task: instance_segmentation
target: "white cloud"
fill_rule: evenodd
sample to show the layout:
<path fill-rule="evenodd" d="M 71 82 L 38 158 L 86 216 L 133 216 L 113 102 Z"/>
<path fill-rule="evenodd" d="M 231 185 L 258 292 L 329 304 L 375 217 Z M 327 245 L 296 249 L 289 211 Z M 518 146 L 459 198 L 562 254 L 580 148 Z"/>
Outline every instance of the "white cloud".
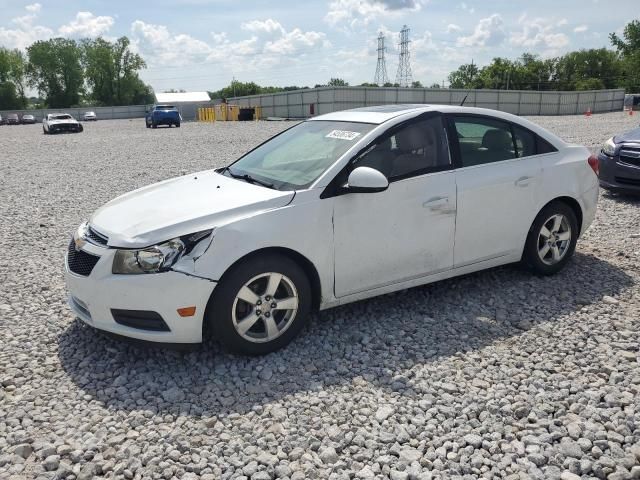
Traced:
<path fill-rule="evenodd" d="M 81 11 L 76 14 L 76 18 L 67 24 L 60 27 L 58 31 L 62 35 L 69 37 L 96 37 L 104 34 L 109 31 L 115 22 L 114 18 L 110 16 L 95 16 L 93 13 L 85 11 Z"/>
<path fill-rule="evenodd" d="M 460 8 L 465 11 L 471 14 L 475 13 L 475 8 L 470 7 L 464 2 L 463 1 L 460 5 Z"/>
<path fill-rule="evenodd" d="M 277 33 L 284 34 L 285 30 L 280 23 L 270 18 L 263 21 L 258 20 L 254 20 L 247 22 L 241 24 L 241 29 L 252 32 L 261 33 L 266 33 L 270 34 Z"/>
<path fill-rule="evenodd" d="M 41 8 L 40 4 L 33 4 L 25 6 L 28 14 L 11 19 L 11 23 L 17 28 L 10 28 L 0 27 L 0 45 L 10 48 L 17 48 L 23 50 L 35 41 L 42 40 L 49 38 L 54 34 L 53 30 L 47 27 L 39 25 L 35 25 L 34 23 Z"/>
<path fill-rule="evenodd" d="M 547 18 L 530 18 L 524 15 L 519 18 L 519 24 L 523 26 L 521 31 L 512 33 L 510 39 L 513 46 L 531 49 L 542 50 L 542 54 L 546 56 L 555 54 L 568 45 L 569 41 L 568 37 L 563 33 L 554 31 L 554 22 Z"/>
<path fill-rule="evenodd" d="M 578 26 L 577 26 L 572 30 L 576 33 L 583 33 L 587 31 L 588 30 L 588 26 L 586 25 L 580 25 Z"/>
<path fill-rule="evenodd" d="M 28 5 L 25 8 L 28 12 L 33 13 L 39 13 L 42 7 L 40 3 L 36 3 Z"/>
<path fill-rule="evenodd" d="M 481 19 L 475 28 L 473 33 L 468 36 L 460 36 L 457 40 L 457 45 L 460 47 L 472 47 L 476 46 L 480 47 L 489 46 L 495 46 L 501 44 L 506 36 L 504 28 L 504 22 L 500 14 L 493 14 L 491 16 Z"/>
<path fill-rule="evenodd" d="M 434 43 L 431 32 L 425 31 L 422 35 L 412 40 L 411 47 L 411 52 L 417 54 L 436 51 L 438 48 L 436 44 Z"/>
<path fill-rule="evenodd" d="M 172 65 L 185 65 L 193 62 L 205 60 L 212 50 L 208 44 L 186 34 L 173 35 L 165 25 L 148 24 L 140 20 L 136 20 L 131 25 L 132 41 L 143 56 L 147 57 L 153 63 Z"/>
<path fill-rule="evenodd" d="M 151 65 L 187 65 L 197 63 L 222 63 L 232 66 L 237 71 L 277 64 L 285 60 L 291 62 L 293 57 L 301 55 L 311 50 L 328 46 L 325 33 L 312 31 L 304 31 L 298 28 L 288 31 L 278 22 L 272 19 L 266 20 L 252 20 L 241 24 L 241 29 L 253 33 L 249 38 L 231 41 L 227 32 L 211 32 L 211 42 L 202 41 L 187 34 L 175 34 L 163 25 L 148 24 L 141 20 L 134 21 L 131 26 L 132 41 L 136 48 Z"/>
<path fill-rule="evenodd" d="M 564 26 L 568 24 L 568 20 L 565 18 L 561 19 L 555 24 L 559 27 Z"/>
<path fill-rule="evenodd" d="M 397 16 L 407 12 L 414 12 L 420 10 L 424 0 L 331 0 L 329 4 L 329 9 L 324 19 L 329 24 L 333 26 L 343 23 L 347 23 L 352 27 L 360 25 L 366 25 L 378 18 L 382 17 Z"/>
<path fill-rule="evenodd" d="M 325 41 L 325 34 L 321 32 L 310 31 L 306 32 L 301 31 L 298 27 L 293 30 L 285 33 L 280 38 L 274 41 L 267 42 L 264 47 L 264 51 L 268 53 L 272 53 L 280 55 L 290 55 L 305 49 L 321 46 L 330 46 Z"/>
<path fill-rule="evenodd" d="M 446 33 L 456 33 L 461 31 L 462 29 L 459 25 L 455 24 L 448 24 L 446 28 Z"/>

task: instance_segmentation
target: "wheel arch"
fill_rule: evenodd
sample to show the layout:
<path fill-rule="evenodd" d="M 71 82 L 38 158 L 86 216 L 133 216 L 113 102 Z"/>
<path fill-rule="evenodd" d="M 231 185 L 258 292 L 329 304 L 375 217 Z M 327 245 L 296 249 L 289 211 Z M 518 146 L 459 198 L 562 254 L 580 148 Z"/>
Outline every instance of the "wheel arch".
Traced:
<path fill-rule="evenodd" d="M 247 254 L 237 260 L 227 268 L 221 276 L 218 283 L 223 282 L 226 275 L 237 265 L 254 257 L 269 254 L 279 254 L 288 257 L 300 266 L 305 273 L 309 281 L 312 293 L 312 309 L 315 311 L 319 310 L 322 297 L 322 288 L 319 274 L 314 264 L 307 257 L 292 249 L 284 247 L 266 247 L 254 251 Z M 215 288 L 212 296 L 212 298 L 215 294 Z"/>
<path fill-rule="evenodd" d="M 539 211 L 541 211 L 545 208 L 550 204 L 554 202 L 560 202 L 566 204 L 573 211 L 576 216 L 578 227 L 578 236 L 580 236 L 582 232 L 583 222 L 583 213 L 582 208 L 579 203 L 575 198 L 568 196 L 561 196 L 555 198 L 544 205 Z"/>

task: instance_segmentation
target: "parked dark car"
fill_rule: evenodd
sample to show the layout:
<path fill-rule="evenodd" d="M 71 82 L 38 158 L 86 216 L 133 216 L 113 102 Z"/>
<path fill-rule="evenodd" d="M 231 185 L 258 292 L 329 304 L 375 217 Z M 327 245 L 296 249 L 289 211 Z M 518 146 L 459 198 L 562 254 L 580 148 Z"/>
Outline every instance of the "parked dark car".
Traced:
<path fill-rule="evenodd" d="M 614 192 L 632 194 L 640 194 L 640 128 L 635 129 L 613 137 L 606 141 L 598 155 L 600 186 L 605 189 Z"/>
<path fill-rule="evenodd" d="M 155 128 L 159 125 L 164 125 L 180 127 L 181 121 L 181 117 L 179 111 L 175 106 L 165 105 L 157 105 L 148 111 L 145 118 L 146 126 L 148 128 Z"/>
<path fill-rule="evenodd" d="M 22 124 L 35 124 L 36 122 L 36 117 L 30 114 L 26 114 L 22 116 L 21 121 Z"/>
<path fill-rule="evenodd" d="M 18 115 L 14 113 L 7 115 L 7 125 L 18 125 L 20 124 L 20 120 Z"/>

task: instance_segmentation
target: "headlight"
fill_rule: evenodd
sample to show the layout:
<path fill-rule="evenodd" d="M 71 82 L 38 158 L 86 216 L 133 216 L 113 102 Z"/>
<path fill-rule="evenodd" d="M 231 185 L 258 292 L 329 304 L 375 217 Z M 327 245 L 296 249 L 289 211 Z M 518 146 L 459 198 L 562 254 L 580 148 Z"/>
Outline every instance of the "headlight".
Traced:
<path fill-rule="evenodd" d="M 143 249 L 139 250 L 117 250 L 113 260 L 112 271 L 113 274 L 133 274 L 156 273 L 167 271 L 186 253 L 190 252 L 197 243 L 210 235 L 213 230 L 210 230 L 170 240 L 166 242 Z"/>
<path fill-rule="evenodd" d="M 616 145 L 613 140 L 613 138 L 610 138 L 603 144 L 602 149 L 602 153 L 603 153 L 608 156 L 613 156 L 615 155 Z"/>

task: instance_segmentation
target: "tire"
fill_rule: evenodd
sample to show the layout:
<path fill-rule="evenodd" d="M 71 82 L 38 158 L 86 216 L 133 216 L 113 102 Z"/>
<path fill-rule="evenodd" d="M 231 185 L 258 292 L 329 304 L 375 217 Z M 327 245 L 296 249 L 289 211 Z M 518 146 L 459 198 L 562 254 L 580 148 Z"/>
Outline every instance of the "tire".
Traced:
<path fill-rule="evenodd" d="M 179 122 L 174 125 L 178 128 L 180 128 L 180 122 Z"/>
<path fill-rule="evenodd" d="M 43 127 L 43 134 L 47 135 L 48 133 L 43 125 L 42 129 Z"/>
<path fill-rule="evenodd" d="M 146 128 L 151 128 L 151 125 L 147 122 L 145 122 Z"/>
<path fill-rule="evenodd" d="M 252 257 L 240 262 L 225 273 L 210 299 L 205 314 L 205 328 L 213 333 L 214 337 L 220 340 L 225 348 L 236 353 L 248 355 L 263 355 L 277 350 L 288 344 L 303 328 L 308 318 L 311 307 L 311 290 L 309 280 L 301 267 L 288 257 L 278 254 L 269 254 L 259 257 Z M 245 334 L 240 333 L 242 321 L 245 321 Z M 285 297 L 291 309 L 283 309 Z M 273 287 L 269 289 L 269 282 L 278 287 L 273 295 Z M 240 295 L 248 298 L 250 302 L 243 300 Z"/>
<path fill-rule="evenodd" d="M 79 125 L 77 131 L 77 133 L 83 132 L 83 126 L 81 125 Z"/>
<path fill-rule="evenodd" d="M 156 122 L 152 122 L 152 128 L 155 129 L 157 128 L 157 124 Z"/>
<path fill-rule="evenodd" d="M 552 275 L 562 270 L 574 253 L 579 233 L 579 228 L 575 212 L 566 203 L 559 201 L 553 201 L 542 209 L 532 224 L 527 237 L 523 254 L 523 261 L 534 273 L 542 275 Z"/>

